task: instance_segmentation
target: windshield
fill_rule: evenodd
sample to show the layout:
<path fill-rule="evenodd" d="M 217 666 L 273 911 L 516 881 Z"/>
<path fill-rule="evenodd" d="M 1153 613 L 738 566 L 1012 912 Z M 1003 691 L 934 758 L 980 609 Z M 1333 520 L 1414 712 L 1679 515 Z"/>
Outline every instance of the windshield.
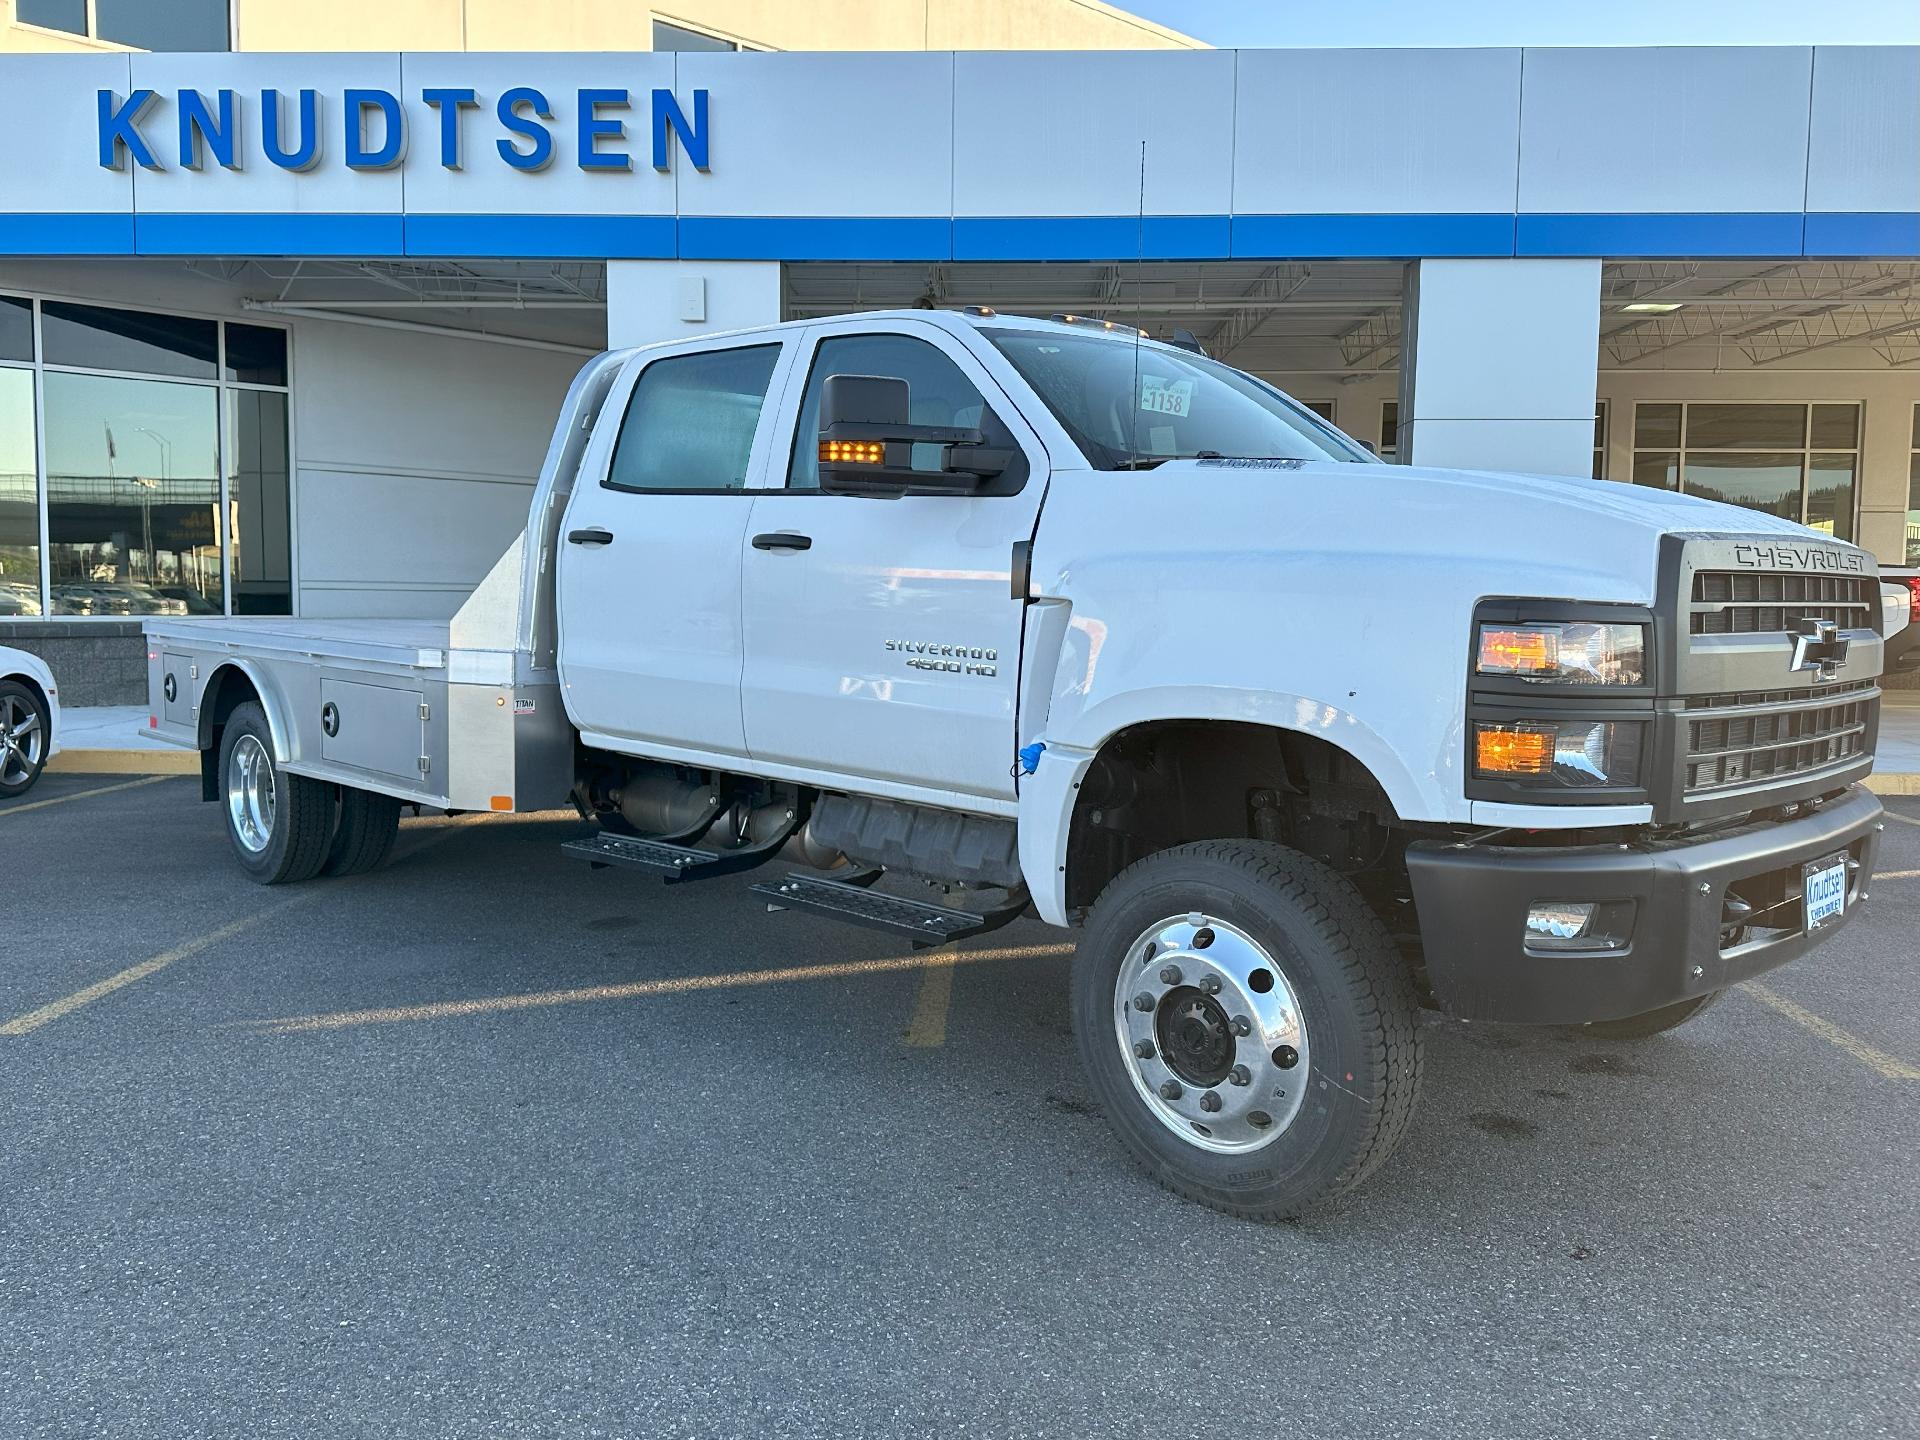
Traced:
<path fill-rule="evenodd" d="M 1277 390 L 1237 370 L 1198 355 L 1092 335 L 990 328 L 984 332 L 1034 389 L 1096 470 L 1144 468 L 1177 458 L 1266 458 L 1368 462 L 1373 457 L 1361 446 Z"/>

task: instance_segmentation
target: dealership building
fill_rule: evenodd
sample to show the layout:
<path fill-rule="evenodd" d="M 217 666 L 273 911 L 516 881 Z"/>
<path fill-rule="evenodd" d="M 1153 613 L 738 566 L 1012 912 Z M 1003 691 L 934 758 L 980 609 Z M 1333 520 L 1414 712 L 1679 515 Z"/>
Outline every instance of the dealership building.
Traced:
<path fill-rule="evenodd" d="M 745 325 L 904 305 L 1081 314 L 1194 337 L 1215 356 L 1270 380 L 1397 462 L 1577 474 L 1704 494 L 1801 520 L 1896 563 L 1920 560 L 1920 48 L 1220 50 L 1081 0 L 915 7 L 897 34 L 856 6 L 713 5 L 723 24 L 618 6 L 619 24 L 520 34 L 508 5 L 233 5 L 128 7 L 101 0 L 5 0 L 0 162 L 0 641 L 48 655 L 72 704 L 141 699 L 140 614 L 448 615 L 519 529 L 562 393 L 592 352 Z M 343 31 L 393 49 L 342 50 Z M 169 25 L 114 27 L 158 8 Z"/>

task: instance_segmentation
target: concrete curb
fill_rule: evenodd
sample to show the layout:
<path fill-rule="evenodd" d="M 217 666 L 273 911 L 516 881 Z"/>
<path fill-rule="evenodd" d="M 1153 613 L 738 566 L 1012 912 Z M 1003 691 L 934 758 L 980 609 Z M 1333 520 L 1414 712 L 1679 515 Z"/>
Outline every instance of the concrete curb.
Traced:
<path fill-rule="evenodd" d="M 55 756 L 46 767 L 48 773 L 124 774 L 129 775 L 170 775 L 199 774 L 200 760 L 197 751 L 155 748 L 151 750 L 95 749 L 65 749 Z"/>
<path fill-rule="evenodd" d="M 156 749 L 70 749 L 58 754 L 46 769 L 52 773 L 143 774 L 152 775 L 199 774 L 199 755 L 194 750 Z M 1864 783 L 1869 791 L 1884 796 L 1920 796 L 1920 773 L 1871 774 Z"/>

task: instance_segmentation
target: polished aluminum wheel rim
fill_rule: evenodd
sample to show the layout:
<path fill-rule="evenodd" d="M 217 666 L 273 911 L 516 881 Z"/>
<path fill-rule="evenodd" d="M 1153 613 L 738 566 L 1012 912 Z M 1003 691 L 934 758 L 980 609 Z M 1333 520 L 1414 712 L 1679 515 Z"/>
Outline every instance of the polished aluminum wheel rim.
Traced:
<path fill-rule="evenodd" d="M 271 842 L 275 816 L 275 776 L 271 757 L 256 735 L 247 734 L 238 738 L 230 757 L 227 778 L 227 803 L 231 827 L 239 843 L 252 854 L 264 851 Z"/>
<path fill-rule="evenodd" d="M 47 740 L 38 710 L 18 696 L 6 696 L 0 703 L 0 783 L 19 785 L 32 778 L 40 766 Z"/>
<path fill-rule="evenodd" d="M 1299 1113 L 1310 1072 L 1308 1037 L 1298 998 L 1283 970 L 1263 947 L 1236 927 L 1198 912 L 1161 921 L 1143 931 L 1130 947 L 1116 977 L 1113 1010 L 1116 1040 L 1136 1091 L 1159 1123 L 1192 1146 L 1218 1153 L 1239 1153 L 1262 1148 L 1284 1133 Z"/>

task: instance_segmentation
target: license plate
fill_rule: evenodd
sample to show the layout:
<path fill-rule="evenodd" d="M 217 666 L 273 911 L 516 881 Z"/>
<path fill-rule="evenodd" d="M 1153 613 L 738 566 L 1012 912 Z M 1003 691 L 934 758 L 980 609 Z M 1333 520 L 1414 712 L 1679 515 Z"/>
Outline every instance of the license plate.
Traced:
<path fill-rule="evenodd" d="M 1803 877 L 1806 929 L 1810 931 L 1839 918 L 1844 912 L 1846 896 L 1847 856 L 1841 854 L 1805 864 Z"/>

